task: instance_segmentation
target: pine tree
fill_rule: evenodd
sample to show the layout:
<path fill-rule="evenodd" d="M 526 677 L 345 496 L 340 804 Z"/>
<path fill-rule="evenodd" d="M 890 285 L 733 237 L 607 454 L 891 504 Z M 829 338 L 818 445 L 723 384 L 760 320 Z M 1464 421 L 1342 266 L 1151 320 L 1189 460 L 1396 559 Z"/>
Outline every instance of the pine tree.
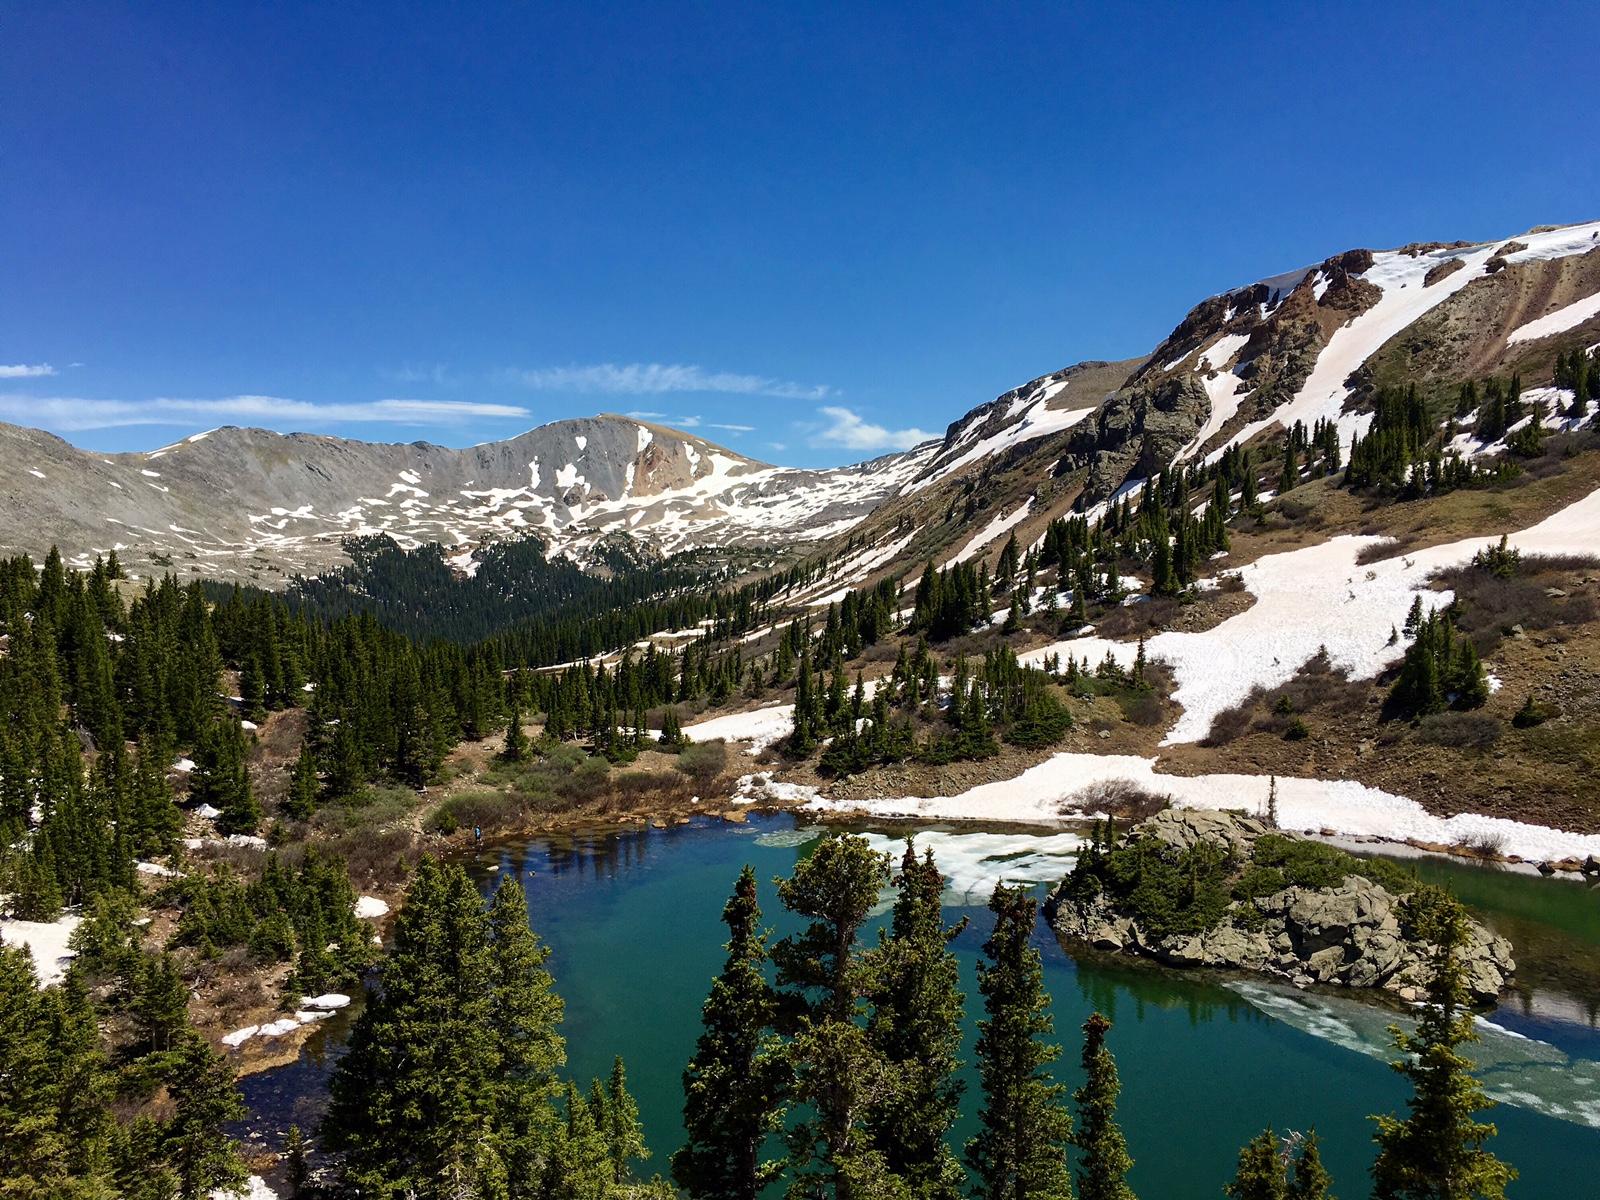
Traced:
<path fill-rule="evenodd" d="M 694 1200 L 754 1200 L 778 1174 L 780 1165 L 761 1161 L 762 1144 L 781 1124 L 789 1073 L 788 1064 L 770 1031 L 776 1015 L 776 1000 L 763 974 L 766 952 L 754 870 L 745 866 L 721 915 L 730 933 L 725 964 L 702 1008 L 703 1030 L 683 1077 L 685 1145 L 671 1157 L 672 1178 Z"/>
<path fill-rule="evenodd" d="M 306 1143 L 298 1124 L 292 1124 L 286 1134 L 282 1158 L 285 1164 L 285 1174 L 288 1187 L 290 1200 L 296 1200 L 304 1194 L 309 1178 Z"/>
<path fill-rule="evenodd" d="M 1042 979 L 1042 959 L 1031 943 L 1036 914 L 1035 903 L 1025 890 L 997 886 L 989 904 L 996 925 L 983 950 L 987 961 L 979 966 L 979 985 L 986 1016 L 980 1023 L 976 1050 L 983 1098 L 979 1133 L 966 1144 L 966 1161 L 977 1177 L 975 1195 L 981 1200 L 1066 1200 L 1073 1194 L 1065 1153 L 1072 1131 L 1071 1119 L 1061 1101 L 1066 1088 L 1052 1080 L 1049 1069 L 1060 1049 L 1046 1041 L 1054 1028 Z"/>
<path fill-rule="evenodd" d="M 1330 1194 L 1331 1179 L 1321 1160 L 1319 1139 L 1312 1129 L 1301 1142 L 1287 1190 L 1288 1200 L 1335 1200 Z"/>
<path fill-rule="evenodd" d="M 1082 1060 L 1086 1082 L 1073 1094 L 1078 1112 L 1078 1127 L 1073 1141 L 1081 1153 L 1078 1174 L 1078 1200 L 1134 1200 L 1134 1195 L 1125 1178 L 1134 1163 L 1127 1152 L 1125 1139 L 1116 1120 L 1116 1107 L 1120 1086 L 1115 1060 L 1104 1043 L 1111 1026 L 1110 1021 L 1096 1011 L 1085 1021 Z"/>
<path fill-rule="evenodd" d="M 283 804 L 284 813 L 292 819 L 304 821 L 309 820 L 316 808 L 319 785 L 317 764 L 314 751 L 309 741 L 302 744 L 291 775 L 289 790 Z"/>
<path fill-rule="evenodd" d="M 215 1189 L 232 1189 L 243 1183 L 247 1176 L 235 1145 L 222 1127 L 247 1115 L 230 1066 L 197 1034 L 189 1033 L 179 1051 L 168 1086 L 175 1102 L 175 1113 L 163 1130 L 164 1157 L 175 1175 L 179 1200 L 199 1200 Z"/>
<path fill-rule="evenodd" d="M 1400 1056 L 1391 1066 L 1410 1081 L 1413 1092 L 1407 1117 L 1375 1116 L 1379 1154 L 1372 1168 L 1374 1200 L 1500 1200 L 1517 1173 L 1484 1147 L 1496 1130 L 1492 1124 L 1476 1121 L 1476 1114 L 1492 1105 L 1459 1047 L 1477 1040 L 1460 956 L 1469 936 L 1468 917 L 1458 901 L 1440 889 L 1426 885 L 1407 897 L 1403 927 L 1407 936 L 1428 946 L 1431 972 L 1423 1014 L 1414 1033 L 1391 1030 Z"/>
<path fill-rule="evenodd" d="M 884 1200 L 911 1195 L 873 1146 L 864 1125 L 868 1113 L 886 1098 L 894 1082 L 857 1021 L 864 974 L 855 952 L 858 934 L 888 876 L 887 856 L 874 852 L 863 838 L 851 834 L 826 837 L 779 887 L 780 899 L 789 910 L 811 921 L 805 930 L 778 943 L 772 950 L 792 1038 L 789 1055 L 795 1069 L 793 1099 L 811 1108 L 815 1116 L 798 1124 L 788 1136 L 795 1173 L 790 1194 L 801 1196 L 828 1190 L 839 1200 Z"/>
<path fill-rule="evenodd" d="M 1237 1170 L 1234 1178 L 1225 1188 L 1226 1194 L 1234 1200 L 1286 1200 L 1288 1187 L 1285 1163 L 1280 1156 L 1278 1138 L 1272 1129 L 1268 1128 L 1254 1137 L 1240 1150 Z"/>
<path fill-rule="evenodd" d="M 513 702 L 505 736 L 504 757 L 508 760 L 514 762 L 524 761 L 528 756 L 529 749 L 527 735 L 523 728 L 520 707 Z"/>
<path fill-rule="evenodd" d="M 627 1089 L 625 1064 L 620 1056 L 614 1059 L 612 1070 L 604 1084 L 596 1079 L 592 1084 L 590 1107 L 596 1118 L 597 1126 L 605 1143 L 611 1170 L 611 1182 L 619 1187 L 627 1184 L 631 1176 L 631 1163 L 647 1159 L 650 1153 L 644 1139 L 637 1103 Z"/>
<path fill-rule="evenodd" d="M 942 914 L 943 880 L 929 851 L 920 861 L 909 838 L 896 882 L 898 891 L 888 934 L 870 956 L 868 998 L 872 1006 L 867 1026 L 868 1040 L 896 1079 L 896 1088 L 867 1118 L 868 1131 L 890 1170 L 904 1179 L 918 1200 L 959 1200 L 963 1193 L 964 1171 L 945 1141 L 958 1116 L 963 1086 L 954 1076 L 959 1063 L 963 998 L 959 988 L 959 968 L 948 945 L 965 926 L 945 927 Z"/>
<path fill-rule="evenodd" d="M 382 988 L 370 995 L 332 1079 L 324 1133 L 330 1148 L 344 1152 L 344 1177 L 365 1196 L 398 1197 L 410 1192 L 425 1198 L 457 1194 L 484 1170 L 490 1130 L 488 1097 L 495 1091 L 497 1060 L 486 921 L 481 899 L 461 868 L 424 859 L 417 869 L 398 917 L 382 973 Z"/>

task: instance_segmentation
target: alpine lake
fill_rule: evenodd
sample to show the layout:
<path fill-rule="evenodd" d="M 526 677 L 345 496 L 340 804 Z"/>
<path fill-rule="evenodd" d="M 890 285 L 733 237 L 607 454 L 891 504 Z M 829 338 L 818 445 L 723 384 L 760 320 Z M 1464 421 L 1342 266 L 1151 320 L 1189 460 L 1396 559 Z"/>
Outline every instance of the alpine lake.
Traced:
<path fill-rule="evenodd" d="M 1242 1143 L 1269 1123 L 1280 1132 L 1317 1130 L 1338 1196 L 1367 1194 L 1373 1113 L 1403 1110 L 1407 1085 L 1391 1068 L 1390 1025 L 1409 1021 L 1402 1006 L 1342 990 L 1302 990 L 1251 976 L 1175 971 L 1132 960 L 1068 956 L 1041 919 L 1035 935 L 1053 1002 L 1059 1080 L 1076 1087 L 1081 1023 L 1097 1009 L 1115 1022 L 1109 1039 L 1123 1083 L 1120 1117 L 1136 1162 L 1130 1181 L 1138 1195 L 1159 1200 L 1220 1197 Z M 751 863 L 761 880 L 765 923 L 778 938 L 798 925 L 779 905 L 774 885 L 826 830 L 786 814 L 752 814 L 744 825 L 708 819 L 663 829 L 641 827 L 529 838 L 480 847 L 466 862 L 486 894 L 511 874 L 524 882 L 532 925 L 552 949 L 549 966 L 565 1001 L 569 1072 L 583 1087 L 622 1054 L 653 1154 L 643 1171 L 667 1173 L 670 1154 L 681 1143 L 681 1074 L 698 1037 L 700 1005 L 723 958 L 721 909 L 742 865 Z M 1496 1105 L 1486 1116 L 1499 1129 L 1490 1146 L 1521 1173 L 1509 1193 L 1520 1200 L 1568 1200 L 1600 1180 L 1600 890 L 1584 883 L 1425 857 L 1402 861 L 1429 882 L 1443 883 L 1515 946 L 1519 973 L 1498 1008 L 1479 1019 L 1480 1041 L 1467 1049 Z M 979 1008 L 975 970 L 989 926 L 987 897 L 996 879 L 1036 884 L 1040 898 L 1069 868 L 1079 838 L 1071 831 L 879 824 L 851 826 L 897 857 L 907 834 L 932 851 L 947 880 L 947 917 L 967 924 L 953 943 L 967 995 L 967 1059 Z M 250 1116 L 237 1131 L 257 1147 L 276 1147 L 291 1122 L 313 1130 L 325 1099 L 327 1079 L 354 1019 L 350 1009 L 316 1031 L 296 1062 L 241 1079 Z M 960 1141 L 972 1133 L 979 1096 L 969 1069 Z M 888 912 L 887 892 L 874 925 Z"/>

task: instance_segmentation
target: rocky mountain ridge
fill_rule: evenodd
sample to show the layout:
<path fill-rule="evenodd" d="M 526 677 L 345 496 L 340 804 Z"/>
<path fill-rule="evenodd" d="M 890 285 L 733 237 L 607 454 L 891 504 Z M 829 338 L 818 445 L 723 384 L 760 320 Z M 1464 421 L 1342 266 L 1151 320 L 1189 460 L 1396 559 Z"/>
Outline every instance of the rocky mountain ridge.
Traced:
<path fill-rule="evenodd" d="M 1483 242 L 1419 243 L 1388 251 L 1357 249 L 1205 299 L 1195 306 L 1149 356 L 1121 362 L 1086 362 L 1031 380 L 951 422 L 943 439 L 854 465 L 820 471 L 775 467 L 682 431 L 612 414 L 555 422 L 503 441 L 458 450 L 232 428 L 199 433 L 146 454 L 87 453 L 41 431 L 0 425 L 0 552 L 42 554 L 55 543 L 75 565 L 114 548 L 136 573 L 174 569 L 187 576 L 247 580 L 268 586 L 345 561 L 342 539 L 385 533 L 405 547 L 439 541 L 462 571 L 472 570 L 472 548 L 489 540 L 533 536 L 580 561 L 599 543 L 625 535 L 657 552 L 737 546 L 826 548 L 846 536 L 884 551 L 870 556 L 874 572 L 908 569 L 927 559 L 995 554 L 1009 529 L 1033 540 L 1050 517 L 1091 508 L 1172 464 L 1214 457 L 1228 446 L 1271 440 L 1296 423 L 1333 422 L 1345 442 L 1365 429 L 1376 387 L 1409 380 L 1443 384 L 1472 371 L 1548 370 L 1551 355 L 1574 337 L 1600 343 L 1600 221 Z"/>

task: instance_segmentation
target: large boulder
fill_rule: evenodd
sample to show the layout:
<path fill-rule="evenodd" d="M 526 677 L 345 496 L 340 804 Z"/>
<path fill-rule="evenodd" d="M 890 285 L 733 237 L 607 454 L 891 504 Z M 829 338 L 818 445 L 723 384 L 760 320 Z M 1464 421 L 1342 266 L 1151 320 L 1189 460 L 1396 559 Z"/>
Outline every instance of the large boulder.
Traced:
<path fill-rule="evenodd" d="M 1199 932 L 1154 936 L 1101 892 L 1085 897 L 1064 884 L 1050 900 L 1051 925 L 1065 943 L 1087 944 L 1099 950 L 1151 958 L 1175 967 L 1199 967 L 1260 972 L 1303 983 L 1386 989 L 1410 1000 L 1423 993 L 1431 975 L 1430 946 L 1407 938 L 1403 927 L 1404 899 L 1354 871 L 1330 888 L 1291 886 L 1270 895 L 1232 903 L 1216 926 Z M 1204 841 L 1225 849 L 1236 862 L 1247 861 L 1256 840 L 1272 830 L 1260 820 L 1238 813 L 1169 809 L 1153 816 L 1123 836 L 1153 839 L 1165 845 L 1174 856 Z M 1476 1001 L 1489 1001 L 1498 995 L 1515 969 L 1511 943 L 1473 920 L 1461 956 L 1465 984 Z"/>

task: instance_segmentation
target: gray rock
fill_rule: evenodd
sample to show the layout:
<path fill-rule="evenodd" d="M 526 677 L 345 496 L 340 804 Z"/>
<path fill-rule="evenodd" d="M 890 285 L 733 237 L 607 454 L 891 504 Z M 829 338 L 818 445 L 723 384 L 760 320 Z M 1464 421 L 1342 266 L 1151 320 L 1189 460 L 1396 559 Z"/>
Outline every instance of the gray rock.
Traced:
<path fill-rule="evenodd" d="M 1303 986 L 1315 983 L 1388 990 L 1410 999 L 1424 994 L 1430 975 L 1429 947 L 1407 940 L 1401 926 L 1402 900 L 1365 876 L 1352 874 L 1328 889 L 1292 887 L 1248 903 L 1236 902 L 1219 924 L 1203 933 L 1154 938 L 1125 914 L 1116 912 L 1103 893 L 1084 903 L 1059 890 L 1051 902 L 1053 928 L 1062 939 L 1087 943 L 1099 949 L 1153 958 L 1174 966 L 1248 970 L 1280 976 Z M 1153 816 L 1123 836 L 1152 837 L 1178 854 L 1203 840 L 1224 847 L 1240 858 L 1248 855 L 1256 839 L 1270 831 L 1260 820 L 1236 813 L 1170 809 Z M 1473 921 L 1461 956 L 1465 983 L 1477 1000 L 1496 997 L 1516 968 L 1510 942 Z"/>

